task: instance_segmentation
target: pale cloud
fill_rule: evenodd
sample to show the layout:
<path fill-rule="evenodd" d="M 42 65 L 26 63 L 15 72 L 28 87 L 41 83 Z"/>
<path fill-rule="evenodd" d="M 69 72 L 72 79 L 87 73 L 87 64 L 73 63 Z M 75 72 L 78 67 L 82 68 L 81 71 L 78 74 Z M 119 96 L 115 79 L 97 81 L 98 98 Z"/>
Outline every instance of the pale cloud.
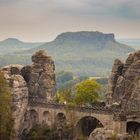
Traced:
<path fill-rule="evenodd" d="M 140 11 L 139 9 L 140 5 L 140 1 L 138 0 L 59 0 L 61 1 L 54 0 L 54 2 L 57 6 L 56 5 L 57 12 L 61 12 L 62 13 L 71 15 L 75 15 L 75 16 L 83 14 L 86 15 L 86 14 L 91 15 L 101 15 L 114 16 L 126 18 L 137 18 L 139 17 L 140 19 Z"/>
<path fill-rule="evenodd" d="M 57 14 L 66 14 L 74 16 L 85 15 L 101 15 L 114 16 L 126 18 L 132 17 L 133 18 L 137 17 L 136 18 L 140 17 L 140 11 L 139 9 L 140 5 L 140 1 L 138 0 L 0 0 L 0 4 L 2 4 L 3 3 L 8 5 L 9 4 L 12 6 L 16 7 L 20 7 L 22 10 L 24 7 L 28 9 L 28 6 L 31 10 L 34 9 L 38 9 L 38 12 L 43 11 L 44 13 L 47 12 L 51 12 Z"/>
<path fill-rule="evenodd" d="M 89 30 L 99 30 L 105 32 L 112 32 L 116 33 L 118 37 L 135 37 L 140 38 L 140 34 L 138 31 L 140 24 L 140 9 L 139 11 L 140 4 L 140 0 L 0 0 L 0 32 L 1 30 L 0 38 L 12 37 L 12 35 L 25 39 L 37 40 L 35 39 L 46 40 L 52 38 L 58 34 L 65 31 Z"/>

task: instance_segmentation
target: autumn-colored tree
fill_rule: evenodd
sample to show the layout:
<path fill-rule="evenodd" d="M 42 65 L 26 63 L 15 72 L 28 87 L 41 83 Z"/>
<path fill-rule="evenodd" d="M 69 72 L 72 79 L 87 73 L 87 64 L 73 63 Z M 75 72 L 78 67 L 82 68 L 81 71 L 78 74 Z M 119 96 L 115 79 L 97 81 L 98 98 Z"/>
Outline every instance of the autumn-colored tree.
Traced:
<path fill-rule="evenodd" d="M 10 93 L 8 87 L 6 80 L 4 77 L 4 75 L 2 71 L 0 71 L 0 140 L 10 140 L 11 135 L 13 126 L 12 110 L 12 98 Z"/>
<path fill-rule="evenodd" d="M 75 99 L 74 99 L 76 104 L 83 105 L 87 104 L 91 104 L 95 102 L 98 102 L 100 99 L 100 93 L 101 87 L 99 83 L 98 83 L 94 80 L 86 79 L 88 80 L 85 80 L 77 84 L 76 83 L 75 90 L 76 90 L 75 93 L 76 91 L 75 95 Z"/>

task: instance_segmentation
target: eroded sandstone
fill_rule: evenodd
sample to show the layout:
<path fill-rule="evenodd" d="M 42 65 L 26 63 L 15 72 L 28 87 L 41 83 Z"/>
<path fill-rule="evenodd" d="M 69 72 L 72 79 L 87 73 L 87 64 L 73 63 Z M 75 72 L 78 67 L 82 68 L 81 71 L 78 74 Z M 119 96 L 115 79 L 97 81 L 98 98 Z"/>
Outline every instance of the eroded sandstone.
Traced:
<path fill-rule="evenodd" d="M 32 127 L 30 125 L 30 117 L 26 117 L 30 115 L 28 111 L 30 106 L 29 107 L 30 98 L 35 98 L 40 99 L 40 98 L 47 102 L 49 102 L 53 100 L 55 96 L 56 89 L 55 76 L 55 69 L 54 62 L 50 56 L 45 51 L 41 50 L 37 52 L 32 56 L 32 64 L 27 66 L 17 65 L 9 65 L 2 68 L 2 72 L 3 71 L 8 84 L 13 98 L 13 115 L 15 122 L 14 128 L 16 133 L 16 138 L 14 139 L 20 139 L 20 136 L 22 132 L 25 128 L 28 129 L 28 127 Z"/>
<path fill-rule="evenodd" d="M 115 60 L 112 70 L 111 75 L 108 82 L 108 88 L 107 95 L 109 104 L 111 104 L 115 102 L 118 102 L 122 107 L 124 111 L 129 110 L 131 109 L 131 105 L 132 103 L 135 104 L 136 108 L 139 108 L 138 104 L 140 100 L 140 63 L 140 51 L 136 51 L 138 52 L 131 53 L 126 60 L 125 63 L 124 63 L 117 59 L 118 60 Z"/>

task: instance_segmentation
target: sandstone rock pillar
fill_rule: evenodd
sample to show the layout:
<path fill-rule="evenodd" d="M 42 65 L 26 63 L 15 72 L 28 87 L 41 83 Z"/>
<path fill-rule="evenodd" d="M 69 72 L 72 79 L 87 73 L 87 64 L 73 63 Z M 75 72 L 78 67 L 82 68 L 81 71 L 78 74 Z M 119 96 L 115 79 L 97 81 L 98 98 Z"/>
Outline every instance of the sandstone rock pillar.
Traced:
<path fill-rule="evenodd" d="M 46 51 L 41 50 L 37 52 L 32 56 L 32 65 L 24 67 L 23 70 L 23 75 L 28 84 L 29 94 L 29 98 L 36 98 L 38 102 L 39 101 L 42 102 L 43 100 L 49 102 L 53 100 L 55 96 L 56 89 L 55 76 L 55 67 L 54 62 L 51 57 L 51 56 L 48 55 Z"/>

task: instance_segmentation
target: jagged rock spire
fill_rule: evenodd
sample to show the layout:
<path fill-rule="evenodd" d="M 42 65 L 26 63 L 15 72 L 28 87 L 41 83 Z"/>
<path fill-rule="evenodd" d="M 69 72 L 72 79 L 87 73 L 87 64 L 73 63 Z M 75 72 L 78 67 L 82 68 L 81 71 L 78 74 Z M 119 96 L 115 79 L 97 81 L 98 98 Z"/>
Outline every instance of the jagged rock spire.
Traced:
<path fill-rule="evenodd" d="M 139 51 L 129 54 L 128 58 L 127 58 L 125 63 L 123 64 L 119 59 L 115 60 L 112 70 L 112 72 L 108 82 L 108 89 L 107 94 L 108 98 L 112 103 L 114 102 L 118 102 L 124 105 L 125 105 L 125 109 L 130 107 L 131 105 L 131 103 L 135 103 L 135 107 L 136 105 L 139 109 L 138 103 L 140 102 L 140 51 Z"/>

